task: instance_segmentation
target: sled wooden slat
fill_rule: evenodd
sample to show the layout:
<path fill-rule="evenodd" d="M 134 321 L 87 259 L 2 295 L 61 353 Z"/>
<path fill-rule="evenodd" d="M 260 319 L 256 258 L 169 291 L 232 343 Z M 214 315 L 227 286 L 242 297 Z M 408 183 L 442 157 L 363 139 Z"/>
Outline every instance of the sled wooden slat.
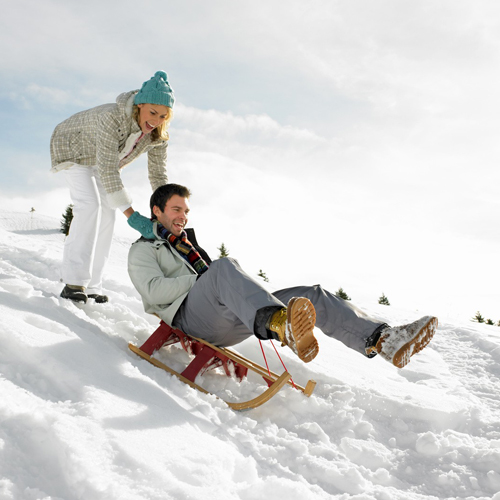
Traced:
<path fill-rule="evenodd" d="M 232 360 L 240 366 L 236 368 L 236 377 L 242 379 L 246 374 L 246 369 L 250 369 L 264 378 L 269 386 L 280 377 L 277 374 L 254 362 L 229 348 L 218 347 L 200 338 L 189 336 L 178 330 L 168 325 L 155 313 L 154 314 L 160 321 L 160 326 L 148 339 L 141 348 L 149 354 L 162 347 L 165 334 L 160 332 L 168 331 L 168 338 L 171 339 L 172 335 L 177 336 L 186 337 L 204 345 L 208 346 L 213 350 Z M 316 386 L 316 381 L 312 380 L 308 380 L 305 388 L 295 383 L 290 377 L 287 384 L 303 392 L 307 397 L 311 396 Z M 181 344 L 185 348 L 182 340 Z"/>
<path fill-rule="evenodd" d="M 209 394 L 209 392 L 197 384 L 186 378 L 176 371 L 172 369 L 165 364 L 153 357 L 144 352 L 139 348 L 130 342 L 128 345 L 129 349 L 140 356 L 148 361 L 152 364 L 178 377 L 183 382 L 205 394 Z"/>
<path fill-rule="evenodd" d="M 243 402 L 232 402 L 224 401 L 228 406 L 235 410 L 244 410 L 258 407 L 266 402 L 274 396 L 290 379 L 290 375 L 288 372 L 284 372 L 266 391 L 251 400 Z M 185 377 L 165 364 L 142 351 L 142 350 L 133 344 L 129 343 L 129 349 L 154 365 L 177 377 L 183 382 L 205 394 L 211 394 L 199 385 Z"/>
<path fill-rule="evenodd" d="M 267 369 L 236 352 L 228 348 L 221 348 L 213 345 L 202 339 L 195 337 L 191 337 L 201 343 L 210 347 L 214 350 L 223 354 L 234 361 L 248 368 L 264 378 L 273 381 L 278 380 L 279 375 L 271 371 L 269 373 Z M 287 383 L 301 391 L 308 397 L 313 393 L 317 382 L 313 380 L 308 381 L 305 388 L 289 380 Z"/>

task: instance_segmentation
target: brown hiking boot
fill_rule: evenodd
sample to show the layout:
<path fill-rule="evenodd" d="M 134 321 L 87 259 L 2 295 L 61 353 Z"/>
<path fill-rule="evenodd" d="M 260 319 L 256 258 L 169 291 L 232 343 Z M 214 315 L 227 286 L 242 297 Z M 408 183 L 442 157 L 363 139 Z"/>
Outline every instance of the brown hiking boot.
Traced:
<path fill-rule="evenodd" d="M 312 361 L 319 351 L 319 347 L 313 333 L 316 319 L 316 313 L 313 305 L 307 298 L 299 297 L 301 298 L 293 297 L 288 303 L 287 308 L 283 308 L 275 312 L 270 319 L 268 329 L 278 334 L 279 339 L 283 345 L 287 345 L 300 359 L 306 363 Z"/>
<path fill-rule="evenodd" d="M 438 318 L 430 316 L 425 316 L 414 322 L 409 324 L 395 327 L 389 327 L 383 330 L 377 343 L 375 349 L 379 354 L 398 368 L 402 368 L 410 362 L 410 357 L 426 347 L 434 335 L 438 324 Z"/>

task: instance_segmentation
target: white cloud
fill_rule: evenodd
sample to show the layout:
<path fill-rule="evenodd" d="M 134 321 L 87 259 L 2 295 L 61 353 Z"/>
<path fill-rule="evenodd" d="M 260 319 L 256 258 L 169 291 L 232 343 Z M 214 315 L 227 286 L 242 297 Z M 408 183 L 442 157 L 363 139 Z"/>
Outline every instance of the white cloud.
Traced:
<path fill-rule="evenodd" d="M 42 86 L 34 83 L 30 83 L 24 88 L 22 88 L 9 92 L 9 96 L 12 101 L 21 101 L 26 109 L 33 109 L 34 106 L 52 106 L 50 107 L 84 104 L 75 96 L 75 92 L 55 87 Z"/>
<path fill-rule="evenodd" d="M 282 125 L 270 117 L 264 114 L 257 115 L 253 114 L 247 114 L 243 116 L 238 116 L 230 112 L 221 112 L 213 109 L 205 111 L 180 104 L 175 109 L 176 122 L 186 123 L 186 127 L 195 132 L 201 132 L 207 135 L 214 135 L 244 142 L 251 141 L 255 142 L 283 140 L 288 141 L 297 141 L 301 140 L 318 144 L 323 144 L 327 141 L 313 132 L 304 128 L 300 128 L 300 123 L 295 127 Z"/>

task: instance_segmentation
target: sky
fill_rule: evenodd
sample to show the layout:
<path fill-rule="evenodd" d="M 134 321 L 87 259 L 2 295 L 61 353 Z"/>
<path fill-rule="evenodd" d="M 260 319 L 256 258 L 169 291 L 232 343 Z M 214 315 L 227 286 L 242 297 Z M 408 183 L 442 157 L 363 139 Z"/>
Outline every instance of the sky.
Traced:
<path fill-rule="evenodd" d="M 166 71 L 176 95 L 167 164 L 169 180 L 191 187 L 191 222 L 202 245 L 214 256 L 222 242 L 251 274 L 263 270 L 277 287 L 319 283 L 334 291 L 342 286 L 355 303 L 375 301 L 384 293 L 393 304 L 431 314 L 471 317 L 479 310 L 487 319 L 500 320 L 498 255 L 500 250 L 498 172 L 500 5 L 494 1 L 286 1 L 224 2 L 147 0 L 143 2 L 3 1 L 0 25 L 0 127 L 0 207 L 60 218 L 70 200 L 63 174 L 50 174 L 49 142 L 53 127 L 75 112 L 114 100 L 121 92 L 137 89 L 159 69 Z M 134 208 L 147 215 L 150 192 L 143 158 L 125 168 L 122 179 L 134 198 Z M 121 217 L 116 230 L 135 238 L 135 234 Z"/>

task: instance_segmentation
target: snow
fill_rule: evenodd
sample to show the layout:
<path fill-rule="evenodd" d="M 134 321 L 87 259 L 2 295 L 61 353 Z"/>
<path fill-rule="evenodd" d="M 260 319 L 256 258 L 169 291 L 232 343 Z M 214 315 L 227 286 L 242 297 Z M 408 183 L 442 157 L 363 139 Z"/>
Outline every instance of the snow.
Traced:
<path fill-rule="evenodd" d="M 500 499 L 500 328 L 471 322 L 461 323 L 442 317 L 435 339 L 401 371 L 378 357 L 370 361 L 318 332 L 320 354 L 306 366 L 285 349 L 279 350 L 295 381 L 303 386 L 311 378 L 319 383 L 310 399 L 287 386 L 262 407 L 244 412 L 231 411 L 220 398 L 199 393 L 133 354 L 127 347 L 128 342 L 142 343 L 156 327 L 157 319 L 143 312 L 141 302 L 128 277 L 125 263 L 130 240 L 115 237 L 104 286 L 110 303 L 78 305 L 60 298 L 59 266 L 64 239 L 57 220 L 42 215 L 0 211 L 0 499 L 30 500 L 115 499 L 234 499 L 251 500 L 259 498 L 369 500 L 416 499 Z M 265 389 L 262 381 L 255 377 L 240 383 L 212 372 L 204 377 L 203 385 L 223 398 L 236 401 L 249 399 Z M 376 305 L 366 311 L 394 325 L 407 323 L 421 315 L 414 311 Z M 251 338 L 237 348 L 243 354 L 261 363 L 260 346 Z M 157 356 L 173 365 L 187 361 L 187 354 L 174 348 Z"/>

